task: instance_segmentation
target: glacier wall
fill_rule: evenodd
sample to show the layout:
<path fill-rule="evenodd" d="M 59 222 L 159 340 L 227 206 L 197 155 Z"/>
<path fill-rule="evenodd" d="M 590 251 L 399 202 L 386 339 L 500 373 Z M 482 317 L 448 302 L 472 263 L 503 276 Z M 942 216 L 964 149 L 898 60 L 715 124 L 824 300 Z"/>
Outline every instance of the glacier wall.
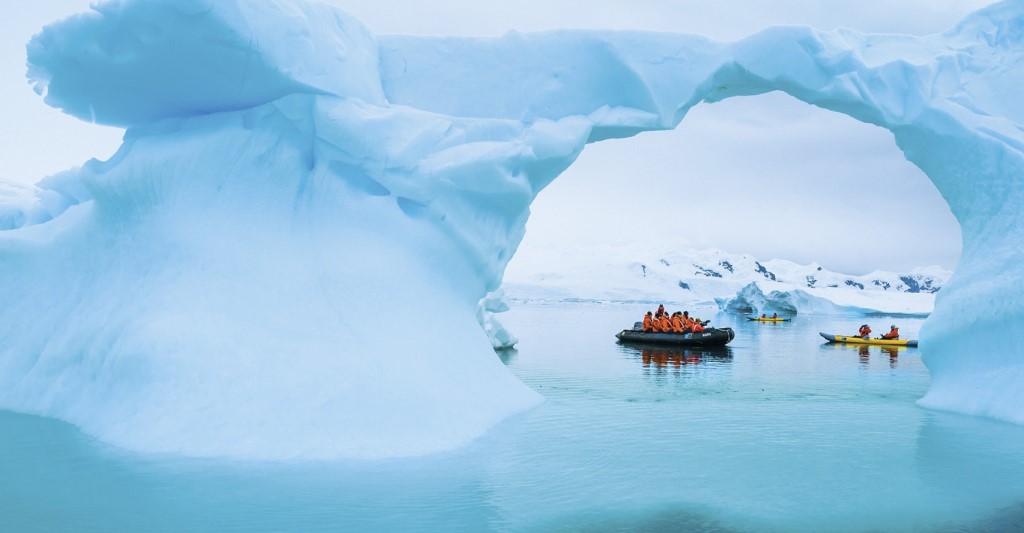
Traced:
<path fill-rule="evenodd" d="M 109 443 L 148 452 L 267 458 L 394 457 L 456 448 L 541 400 L 500 365 L 479 325 L 480 300 L 499 287 L 504 269 L 523 235 L 531 201 L 576 158 L 587 143 L 676 127 L 693 105 L 773 91 L 886 128 L 906 155 L 930 177 L 961 224 L 964 243 L 960 267 L 938 298 L 920 341 L 934 383 L 921 404 L 1024 423 L 1024 344 L 1017 332 L 1024 315 L 1022 159 L 1021 40 L 1024 35 L 1024 3 L 1009 0 L 977 12 L 946 33 L 922 37 L 819 31 L 801 27 L 770 28 L 735 43 L 720 43 L 699 36 L 636 32 L 563 31 L 482 39 L 376 36 L 336 8 L 293 0 L 116 0 L 46 28 L 29 43 L 29 76 L 47 103 L 85 120 L 127 127 L 123 146 L 109 161 L 93 161 L 2 202 L 0 236 L 0 408 L 62 418 Z"/>

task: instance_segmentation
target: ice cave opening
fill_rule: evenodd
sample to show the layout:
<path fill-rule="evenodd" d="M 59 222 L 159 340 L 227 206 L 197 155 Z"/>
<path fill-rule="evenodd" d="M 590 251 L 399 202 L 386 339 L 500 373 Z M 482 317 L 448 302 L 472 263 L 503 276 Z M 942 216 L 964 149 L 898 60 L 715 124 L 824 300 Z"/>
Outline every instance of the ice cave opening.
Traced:
<path fill-rule="evenodd" d="M 716 248 L 766 259 L 783 258 L 806 264 L 816 262 L 836 272 L 864 275 L 876 269 L 898 271 L 938 264 L 952 271 L 960 257 L 961 229 L 939 192 L 923 172 L 904 158 L 888 130 L 801 102 L 783 93 L 775 92 L 694 106 L 675 129 L 588 144 L 573 164 L 537 196 L 533 202 L 525 236 L 509 266 L 505 278 L 525 275 L 538 260 L 550 264 L 556 250 L 601 246 L 651 252 L 663 250 Z M 627 262 L 628 257 L 609 257 Z"/>
<path fill-rule="evenodd" d="M 483 39 L 388 36 L 380 38 L 385 91 L 391 101 L 451 116 L 515 120 L 547 131 L 548 120 L 566 127 L 566 134 L 581 119 L 586 143 L 675 128 L 694 105 L 779 91 L 806 103 L 888 130 L 904 157 L 927 175 L 961 227 L 962 254 L 953 277 L 937 298 L 936 307 L 921 333 L 921 349 L 934 380 L 921 405 L 1024 423 L 1024 396 L 1018 392 L 1024 382 L 1024 341 L 1009 333 L 1024 317 L 1021 285 L 1008 281 L 1019 276 L 1024 253 L 1017 243 L 1024 232 L 1017 222 L 1024 200 L 1018 177 L 1023 174 L 1021 128 L 1024 110 L 1013 94 L 1020 75 L 1012 66 L 1019 61 L 1024 5 L 1002 1 L 973 14 L 943 34 L 924 36 L 864 34 L 851 30 L 820 32 L 804 28 L 770 28 L 734 43 L 720 43 L 698 36 L 671 36 L 632 32 L 554 32 Z M 545 187 L 565 168 L 566 159 L 551 158 L 555 145 L 546 142 L 522 167 L 535 191 Z M 466 89 L 459 99 L 441 89 L 456 86 Z M 506 70 L 493 65 L 524 65 L 529 68 Z M 579 154 L 570 149 L 562 152 L 570 162 Z"/>

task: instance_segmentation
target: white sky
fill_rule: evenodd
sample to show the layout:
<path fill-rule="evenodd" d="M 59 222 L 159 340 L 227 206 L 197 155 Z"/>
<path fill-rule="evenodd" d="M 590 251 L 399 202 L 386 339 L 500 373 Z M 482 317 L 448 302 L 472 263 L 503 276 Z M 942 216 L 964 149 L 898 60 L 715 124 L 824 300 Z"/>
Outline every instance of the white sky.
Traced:
<path fill-rule="evenodd" d="M 695 107 L 676 131 L 647 133 L 631 139 L 609 141 L 589 146 L 575 165 L 543 192 L 535 203 L 526 239 L 515 260 L 529 261 L 532 248 L 605 242 L 650 242 L 653 248 L 669 243 L 685 247 L 718 247 L 731 252 L 749 252 L 762 259 L 781 258 L 804 262 L 816 260 L 829 269 L 854 274 L 937 264 L 953 269 L 960 255 L 959 227 L 934 187 L 920 171 L 904 160 L 887 131 L 800 103 L 784 95 L 770 94 Z M 926 34 L 944 31 L 969 13 L 990 3 L 986 0 L 755 0 L 594 0 L 587 2 L 560 0 L 480 1 L 330 0 L 357 17 L 376 33 L 487 35 L 565 28 L 630 29 L 699 33 L 721 40 L 735 40 L 770 25 L 799 24 L 827 30 L 845 26 L 867 32 Z M 0 179 L 30 182 L 96 157 L 104 160 L 117 149 L 122 131 L 83 123 L 45 106 L 25 82 L 25 44 L 43 25 L 88 8 L 89 0 L 13 0 L 0 23 L 0 97 L 5 103 L 0 128 Z"/>

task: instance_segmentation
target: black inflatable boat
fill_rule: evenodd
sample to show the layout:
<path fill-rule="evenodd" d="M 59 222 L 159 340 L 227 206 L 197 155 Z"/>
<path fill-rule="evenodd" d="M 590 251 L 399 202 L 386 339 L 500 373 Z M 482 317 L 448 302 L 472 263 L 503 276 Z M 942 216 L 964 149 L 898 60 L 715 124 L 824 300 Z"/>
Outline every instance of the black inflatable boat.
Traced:
<path fill-rule="evenodd" d="M 735 336 L 733 328 L 708 328 L 698 333 L 673 333 L 645 332 L 641 330 L 623 330 L 615 336 L 623 343 L 648 344 L 658 344 L 680 346 L 723 346 L 729 343 Z"/>

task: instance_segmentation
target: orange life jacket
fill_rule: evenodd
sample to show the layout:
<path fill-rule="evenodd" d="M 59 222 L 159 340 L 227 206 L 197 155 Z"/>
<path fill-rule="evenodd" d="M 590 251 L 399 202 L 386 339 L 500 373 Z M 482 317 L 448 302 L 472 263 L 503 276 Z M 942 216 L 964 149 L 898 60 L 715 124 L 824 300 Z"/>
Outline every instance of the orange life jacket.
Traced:
<path fill-rule="evenodd" d="M 898 339 L 899 335 L 898 328 L 893 328 L 889 333 L 882 335 L 883 340 L 884 339 Z"/>
<path fill-rule="evenodd" d="M 684 328 L 683 327 L 683 323 L 682 319 L 680 315 L 675 315 L 670 319 L 673 332 L 682 333 Z"/>
<path fill-rule="evenodd" d="M 649 313 L 644 316 L 643 321 L 643 331 L 648 332 L 654 332 L 654 325 L 652 317 L 650 313 Z"/>
<path fill-rule="evenodd" d="M 692 331 L 695 333 L 704 331 L 705 328 L 703 326 L 700 322 L 694 321 L 692 328 Z"/>

